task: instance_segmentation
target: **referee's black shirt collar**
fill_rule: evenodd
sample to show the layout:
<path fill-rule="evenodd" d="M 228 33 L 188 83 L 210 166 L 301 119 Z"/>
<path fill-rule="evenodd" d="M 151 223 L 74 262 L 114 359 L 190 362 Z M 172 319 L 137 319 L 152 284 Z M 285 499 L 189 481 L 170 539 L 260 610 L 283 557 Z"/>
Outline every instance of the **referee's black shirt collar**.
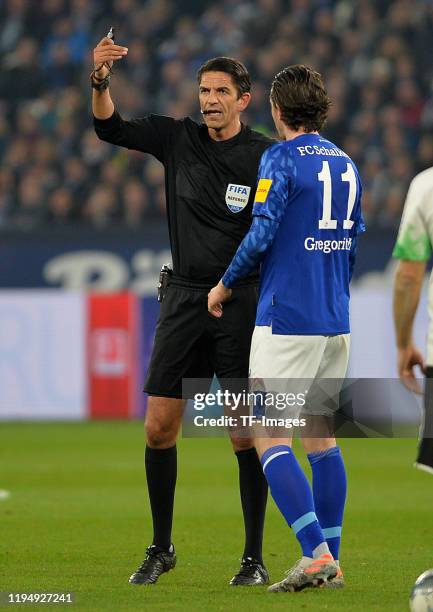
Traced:
<path fill-rule="evenodd" d="M 224 149 L 225 148 L 229 148 L 234 145 L 241 144 L 248 141 L 248 136 L 250 132 L 250 128 L 241 122 L 241 130 L 234 136 L 228 139 L 219 141 L 212 139 L 209 134 L 208 127 L 202 122 L 201 126 L 205 139 L 216 147 Z"/>

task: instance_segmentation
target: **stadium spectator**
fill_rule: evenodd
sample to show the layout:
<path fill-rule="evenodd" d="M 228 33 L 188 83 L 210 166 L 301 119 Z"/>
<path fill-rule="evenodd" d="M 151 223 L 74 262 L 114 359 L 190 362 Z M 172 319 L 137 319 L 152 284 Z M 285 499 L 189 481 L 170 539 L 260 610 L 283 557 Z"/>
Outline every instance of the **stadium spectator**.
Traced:
<path fill-rule="evenodd" d="M 91 193 L 84 207 L 83 212 L 89 223 L 93 225 L 96 228 L 103 228 L 111 224 L 111 222 L 116 220 L 116 193 L 112 186 L 99 184 L 95 187 Z"/>
<path fill-rule="evenodd" d="M 0 50 L 2 54 L 12 51 L 17 45 L 19 40 L 27 30 L 29 26 L 29 5 L 28 0 L 8 0 L 0 10 Z"/>
<path fill-rule="evenodd" d="M 54 225 L 67 225 L 74 220 L 74 200 L 72 194 L 68 189 L 62 188 L 58 188 L 50 196 L 48 205 L 47 218 L 50 223 Z"/>
<path fill-rule="evenodd" d="M 13 215 L 13 219 L 17 227 L 27 230 L 31 229 L 41 224 L 45 211 L 45 197 L 46 193 L 44 187 L 44 176 L 38 170 L 33 170 L 27 172 L 22 179 L 19 184 L 17 196 L 17 206 Z"/>
<path fill-rule="evenodd" d="M 122 190 L 122 200 L 123 222 L 128 226 L 132 228 L 139 226 L 143 222 L 146 209 L 148 205 L 148 193 L 143 186 L 141 181 L 135 178 L 129 178 L 125 183 Z"/>
<path fill-rule="evenodd" d="M 64 171 L 65 177 L 62 185 L 71 193 L 76 202 L 82 202 L 87 193 L 89 182 L 89 172 L 82 160 L 76 157 L 69 157 L 64 164 Z"/>
<path fill-rule="evenodd" d="M 44 91 L 45 81 L 48 75 L 40 66 L 38 62 L 38 44 L 36 40 L 31 38 L 20 39 L 15 49 L 3 57 L 2 68 L 0 75 L 0 98 L 5 99 L 9 102 L 9 109 L 12 113 L 16 104 L 26 99 L 36 98 Z"/>
<path fill-rule="evenodd" d="M 8 169 L 0 169 L 0 227 L 4 227 L 6 225 L 9 214 L 12 209 L 15 196 L 15 183 L 13 173 Z"/>

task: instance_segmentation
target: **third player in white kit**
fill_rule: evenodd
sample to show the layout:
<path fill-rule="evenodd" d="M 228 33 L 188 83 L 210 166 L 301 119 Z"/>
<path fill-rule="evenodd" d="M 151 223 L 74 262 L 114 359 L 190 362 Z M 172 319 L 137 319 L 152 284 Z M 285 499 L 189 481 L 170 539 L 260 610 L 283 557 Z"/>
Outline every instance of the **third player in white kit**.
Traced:
<path fill-rule="evenodd" d="M 426 375 L 425 388 L 425 402 L 424 421 L 415 466 L 433 474 L 433 296 L 433 277 L 430 273 L 428 302 L 430 321 L 428 336 L 426 364 L 422 355 L 413 342 L 412 330 L 425 274 L 427 263 L 431 258 L 433 251 L 433 167 L 418 174 L 413 180 L 408 191 L 399 232 L 393 256 L 400 260 L 396 276 L 394 290 L 394 313 L 398 359 L 398 369 L 400 378 L 409 389 L 421 392 L 414 369 L 418 364 Z"/>

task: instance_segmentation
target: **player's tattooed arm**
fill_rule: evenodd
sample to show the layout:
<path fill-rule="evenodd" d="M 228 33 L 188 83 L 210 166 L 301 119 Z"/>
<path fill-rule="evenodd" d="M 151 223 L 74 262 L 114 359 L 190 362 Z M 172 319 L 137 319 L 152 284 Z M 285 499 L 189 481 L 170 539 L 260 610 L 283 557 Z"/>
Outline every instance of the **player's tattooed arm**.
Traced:
<path fill-rule="evenodd" d="M 413 325 L 421 291 L 427 262 L 409 261 L 403 261 L 399 262 L 394 285 L 394 318 L 398 358 L 398 372 L 401 380 L 406 387 L 417 393 L 422 392 L 414 371 L 414 366 L 419 365 L 422 372 L 425 372 L 424 358 L 413 342 L 412 333 Z"/>

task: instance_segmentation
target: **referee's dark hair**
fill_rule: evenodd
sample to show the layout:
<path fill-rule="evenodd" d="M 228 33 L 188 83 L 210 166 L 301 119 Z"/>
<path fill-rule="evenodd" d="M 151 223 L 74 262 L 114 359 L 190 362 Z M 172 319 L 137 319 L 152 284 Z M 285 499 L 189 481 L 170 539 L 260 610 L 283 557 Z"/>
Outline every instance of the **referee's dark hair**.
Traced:
<path fill-rule="evenodd" d="M 301 127 L 307 132 L 320 131 L 326 120 L 331 102 L 328 96 L 324 83 L 320 74 L 309 67 L 304 65 L 292 65 L 285 68 L 275 76 L 271 86 L 270 99 L 272 104 L 280 109 L 282 121 L 290 128 L 297 130 Z"/>
<path fill-rule="evenodd" d="M 251 78 L 245 66 L 239 61 L 232 58 L 224 57 L 217 57 L 209 60 L 200 67 L 197 73 L 198 84 L 200 84 L 202 76 L 205 72 L 216 71 L 230 74 L 237 89 L 239 94 L 239 97 L 246 93 L 251 91 Z"/>

